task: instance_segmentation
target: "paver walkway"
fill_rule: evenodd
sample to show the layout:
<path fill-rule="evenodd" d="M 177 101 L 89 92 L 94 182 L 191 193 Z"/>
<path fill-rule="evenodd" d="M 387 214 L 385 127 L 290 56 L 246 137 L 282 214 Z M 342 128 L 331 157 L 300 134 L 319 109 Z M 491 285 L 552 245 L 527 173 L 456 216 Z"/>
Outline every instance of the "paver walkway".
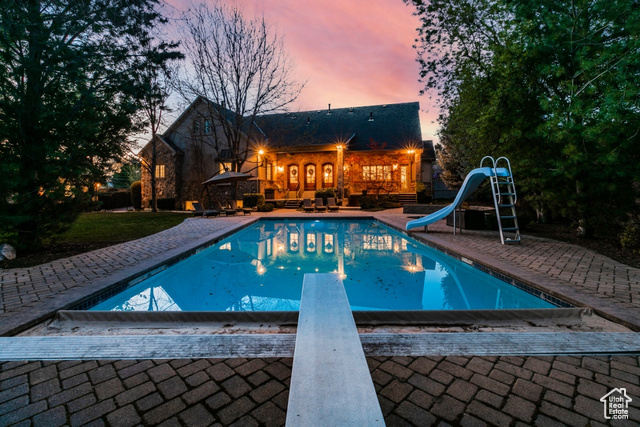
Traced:
<path fill-rule="evenodd" d="M 107 425 L 111 426 L 146 425 L 284 425 L 292 359 L 233 359 L 24 362 L 0 363 L 0 425 Z M 368 363 L 387 425 L 621 425 L 637 425 L 640 421 L 640 358 L 613 355 L 593 357 L 367 357 Z M 517 271 L 521 277 L 570 293 L 570 298 L 589 302 L 634 325 L 639 312 L 640 270 L 631 268 L 577 246 L 525 236 L 522 246 L 500 246 L 497 234 L 486 232 L 466 232 L 454 237 L 447 226 L 436 224 L 427 236 L 417 233 L 425 240 L 506 271 Z M 141 264 L 148 263 L 210 238 L 209 233 L 225 233 L 257 217 L 190 219 L 179 226 L 154 236 L 28 269 L 0 270 L 0 326 L 10 319 L 26 315 L 42 306 L 55 306 L 54 302 L 87 287 Z M 628 421 L 605 419 L 603 405 L 599 399 L 614 388 L 624 388 L 630 399 Z M 375 214 L 401 228 L 408 219 L 398 210 Z M 362 215 L 358 212 L 345 211 L 338 215 Z M 286 215 L 300 215 L 286 210 Z"/>

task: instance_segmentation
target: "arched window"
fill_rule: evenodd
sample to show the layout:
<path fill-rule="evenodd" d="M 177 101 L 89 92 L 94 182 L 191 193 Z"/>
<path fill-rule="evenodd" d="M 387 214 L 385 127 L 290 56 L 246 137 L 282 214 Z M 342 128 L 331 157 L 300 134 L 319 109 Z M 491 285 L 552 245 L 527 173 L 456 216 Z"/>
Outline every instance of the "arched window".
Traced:
<path fill-rule="evenodd" d="M 334 165 L 330 163 L 327 163 L 322 165 L 322 179 L 323 187 L 333 187 L 334 185 Z"/>

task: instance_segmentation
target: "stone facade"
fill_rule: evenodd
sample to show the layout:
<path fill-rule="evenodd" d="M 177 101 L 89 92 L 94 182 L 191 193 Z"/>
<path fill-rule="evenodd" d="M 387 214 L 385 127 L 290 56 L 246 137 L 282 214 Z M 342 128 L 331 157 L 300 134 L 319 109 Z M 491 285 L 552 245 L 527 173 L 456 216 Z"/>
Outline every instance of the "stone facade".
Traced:
<path fill-rule="evenodd" d="M 389 150 L 369 152 L 336 151 L 315 152 L 279 153 L 268 155 L 260 170 L 261 191 L 272 190 L 276 199 L 288 197 L 295 198 L 296 190 L 299 190 L 299 194 L 305 191 L 313 191 L 324 188 L 339 188 L 340 169 L 342 171 L 345 194 L 359 194 L 365 191 L 376 194 L 415 192 L 416 179 L 420 179 L 421 173 L 420 150 L 414 150 L 413 154 L 406 151 Z M 364 179 L 363 167 L 382 167 L 383 173 L 387 167 L 391 180 Z M 267 168 L 271 168 L 271 179 L 267 179 Z M 297 171 L 297 180 L 291 175 Z M 383 174 L 383 179 L 388 176 Z"/>
<path fill-rule="evenodd" d="M 411 193 L 417 191 L 416 183 L 423 179 L 422 154 L 417 103 L 406 103 L 392 106 L 377 106 L 336 110 L 305 115 L 299 128 L 291 128 L 290 124 L 297 119 L 295 115 L 279 115 L 265 116 L 270 122 L 260 122 L 258 135 L 265 140 L 249 142 L 243 134 L 247 158 L 240 171 L 254 176 L 249 181 L 238 183 L 237 199 L 241 199 L 244 193 L 262 192 L 267 198 L 282 199 L 307 197 L 320 188 L 335 188 L 339 196 L 346 198 L 351 194 L 376 194 Z M 212 118 L 219 117 L 211 102 L 198 97 L 158 140 L 158 165 L 165 165 L 165 177 L 157 179 L 157 198 L 175 198 L 175 209 L 189 209 L 193 201 L 200 201 L 206 209 L 213 200 L 225 201 L 231 198 L 232 189 L 230 185 L 201 185 L 207 180 L 228 166 L 231 150 L 223 135 L 221 122 Z M 149 171 L 144 171 L 142 181 L 144 207 L 149 206 L 151 195 Z M 150 143 L 140 152 L 143 158 L 149 159 L 150 149 Z M 347 126 L 340 132 L 334 126 Z M 271 129 L 264 131 L 271 122 Z"/>
<path fill-rule="evenodd" d="M 164 167 L 164 177 L 156 177 L 156 199 L 178 199 L 178 189 L 180 186 L 180 174 L 182 167 L 182 153 L 174 150 L 159 139 L 156 143 L 157 157 L 156 165 Z M 148 168 L 142 167 L 141 179 L 142 185 L 142 209 L 151 207 L 151 173 Z M 149 143 L 144 150 L 144 159 L 151 159 L 151 146 Z M 177 203 L 175 209 L 181 209 Z"/>

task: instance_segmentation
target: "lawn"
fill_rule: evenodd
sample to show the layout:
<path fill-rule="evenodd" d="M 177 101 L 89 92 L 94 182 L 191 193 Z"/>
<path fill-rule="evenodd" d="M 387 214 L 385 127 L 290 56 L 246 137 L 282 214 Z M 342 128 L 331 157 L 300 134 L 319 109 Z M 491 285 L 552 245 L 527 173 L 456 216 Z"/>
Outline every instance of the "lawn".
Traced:
<path fill-rule="evenodd" d="M 148 212 L 93 212 L 91 213 L 82 213 L 68 231 L 62 234 L 55 236 L 41 248 L 35 252 L 27 254 L 19 253 L 17 258 L 12 261 L 0 261 L 0 268 L 22 268 L 42 264 L 50 261 L 75 255 L 104 247 L 144 237 L 165 230 L 181 223 L 187 218 L 192 216 L 188 213 L 160 212 L 156 213 Z"/>
<path fill-rule="evenodd" d="M 53 237 L 53 242 L 61 244 L 70 243 L 94 243 L 98 242 L 113 243 L 118 243 L 143 237 L 165 230 L 179 224 L 192 215 L 185 213 L 161 212 L 154 213 L 150 212 L 94 212 L 92 213 L 83 213 L 66 233 Z"/>

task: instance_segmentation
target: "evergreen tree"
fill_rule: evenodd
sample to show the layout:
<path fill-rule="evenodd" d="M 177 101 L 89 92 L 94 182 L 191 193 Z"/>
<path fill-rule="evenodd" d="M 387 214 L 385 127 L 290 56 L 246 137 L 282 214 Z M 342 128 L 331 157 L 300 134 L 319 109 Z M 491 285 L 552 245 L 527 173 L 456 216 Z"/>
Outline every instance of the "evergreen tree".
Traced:
<path fill-rule="evenodd" d="M 157 0 L 4 0 L 0 7 L 0 133 L 0 237 L 22 248 L 36 247 L 44 237 L 61 230 L 71 223 L 87 201 L 95 182 L 101 182 L 110 163 L 125 153 L 128 135 L 137 129 L 135 118 L 144 89 L 139 75 L 143 65 L 150 59 L 163 63 L 172 53 L 165 45 L 152 57 L 143 54 L 152 41 L 150 30 L 164 21 L 154 7 Z"/>
<path fill-rule="evenodd" d="M 604 228 L 626 218 L 638 195 L 633 185 L 640 177 L 640 169 L 636 167 L 640 152 L 637 116 L 640 106 L 640 8 L 634 0 L 577 0 L 569 3 L 550 0 L 433 0 L 426 4 L 420 0 L 413 0 L 423 24 L 418 41 L 423 80 L 428 90 L 436 91 L 442 100 L 441 137 L 449 152 L 461 156 L 459 160 L 466 172 L 477 165 L 484 155 L 507 156 L 511 158 L 523 194 L 541 210 L 549 208 L 579 224 L 581 233 L 589 235 L 598 227 Z"/>

